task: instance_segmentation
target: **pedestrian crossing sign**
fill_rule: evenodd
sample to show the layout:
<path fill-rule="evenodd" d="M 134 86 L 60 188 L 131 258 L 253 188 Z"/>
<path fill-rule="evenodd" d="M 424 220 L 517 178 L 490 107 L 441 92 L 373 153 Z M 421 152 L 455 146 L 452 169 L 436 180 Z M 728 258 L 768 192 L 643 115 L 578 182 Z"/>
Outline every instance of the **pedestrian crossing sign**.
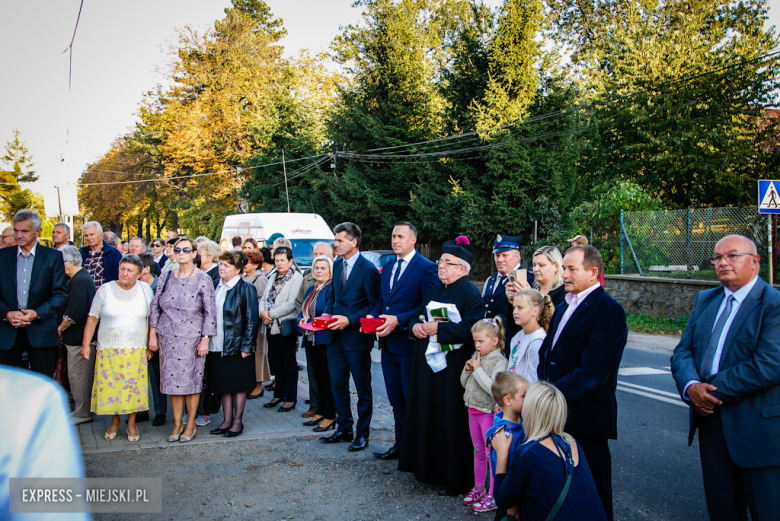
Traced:
<path fill-rule="evenodd" d="M 759 214 L 780 214 L 780 180 L 759 180 Z"/>

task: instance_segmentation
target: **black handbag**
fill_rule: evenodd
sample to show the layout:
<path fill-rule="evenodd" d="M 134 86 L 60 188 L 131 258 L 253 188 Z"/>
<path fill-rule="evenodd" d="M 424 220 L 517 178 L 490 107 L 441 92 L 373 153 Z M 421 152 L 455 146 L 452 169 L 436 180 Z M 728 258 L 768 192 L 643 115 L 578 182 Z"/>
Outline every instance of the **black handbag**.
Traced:
<path fill-rule="evenodd" d="M 298 337 L 302 335 L 302 331 L 298 328 L 297 319 L 288 319 L 281 322 L 281 332 L 282 336 L 287 337 Z"/>

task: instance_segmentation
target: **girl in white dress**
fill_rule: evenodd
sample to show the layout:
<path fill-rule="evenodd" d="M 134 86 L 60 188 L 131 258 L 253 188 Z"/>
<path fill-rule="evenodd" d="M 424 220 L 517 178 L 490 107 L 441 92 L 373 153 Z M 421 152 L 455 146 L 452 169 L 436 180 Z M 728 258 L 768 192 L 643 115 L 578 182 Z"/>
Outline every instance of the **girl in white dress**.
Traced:
<path fill-rule="evenodd" d="M 554 309 L 550 296 L 542 295 L 539 291 L 532 289 L 525 289 L 515 294 L 513 305 L 513 317 L 516 324 L 523 328 L 512 339 L 510 343 L 510 356 L 508 370 L 525 377 L 531 383 L 538 381 L 537 370 L 539 359 L 538 352 L 545 338 Z"/>

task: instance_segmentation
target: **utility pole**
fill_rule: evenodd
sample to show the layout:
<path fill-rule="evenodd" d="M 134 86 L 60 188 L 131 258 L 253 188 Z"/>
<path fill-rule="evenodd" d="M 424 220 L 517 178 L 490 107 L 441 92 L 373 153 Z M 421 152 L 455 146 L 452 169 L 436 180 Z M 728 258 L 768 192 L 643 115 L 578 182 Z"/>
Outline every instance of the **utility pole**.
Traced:
<path fill-rule="evenodd" d="M 283 167 L 285 182 L 285 186 L 287 202 L 287 212 L 290 213 L 290 206 L 289 197 L 288 184 L 286 170 L 286 165 L 285 161 L 284 148 L 282 148 L 283 162 Z"/>
<path fill-rule="evenodd" d="M 65 220 L 62 209 L 61 198 L 60 191 L 60 187 L 58 186 L 54 186 L 57 190 L 58 194 L 58 202 L 59 212 L 60 222 L 64 222 Z"/>

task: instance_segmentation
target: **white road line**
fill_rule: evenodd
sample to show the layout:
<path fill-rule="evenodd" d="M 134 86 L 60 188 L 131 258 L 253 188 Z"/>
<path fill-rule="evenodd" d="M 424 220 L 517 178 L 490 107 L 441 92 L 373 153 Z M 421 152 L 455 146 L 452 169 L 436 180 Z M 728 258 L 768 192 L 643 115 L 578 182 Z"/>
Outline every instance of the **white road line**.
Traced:
<path fill-rule="evenodd" d="M 631 387 L 633 388 L 651 392 L 662 395 L 668 396 L 679 400 L 680 398 L 678 394 L 672 393 L 667 392 L 656 389 L 629 383 L 619 379 L 618 384 L 621 385 Z"/>
<path fill-rule="evenodd" d="M 619 384 L 616 389 L 626 392 L 642 396 L 676 405 L 683 407 L 689 407 L 680 400 L 675 400 L 654 394 L 649 393 L 625 387 L 621 387 Z"/>

